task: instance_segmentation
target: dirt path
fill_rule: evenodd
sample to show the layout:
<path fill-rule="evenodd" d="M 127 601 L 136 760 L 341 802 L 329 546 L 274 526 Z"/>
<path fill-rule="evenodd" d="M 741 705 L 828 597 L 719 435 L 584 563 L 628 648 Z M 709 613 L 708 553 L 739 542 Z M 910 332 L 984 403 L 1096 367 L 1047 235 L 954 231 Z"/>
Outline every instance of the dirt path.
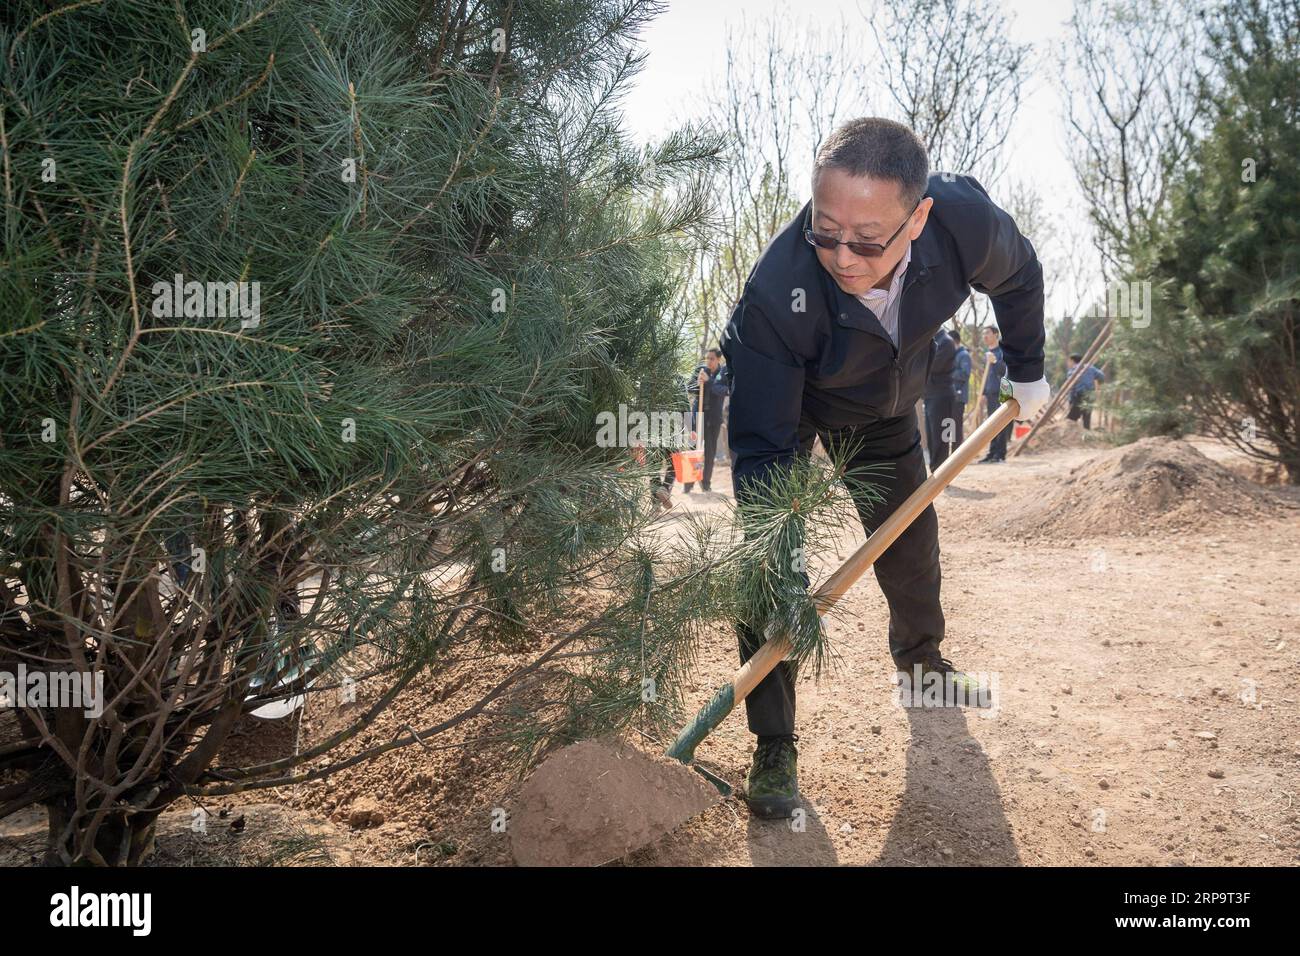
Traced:
<path fill-rule="evenodd" d="M 1211 864 L 1300 864 L 1300 716 L 1300 509 L 1258 521 L 1211 521 L 1189 532 L 1070 540 L 1001 541 L 994 527 L 1020 506 L 1058 486 L 1062 475 L 1097 451 L 1062 448 L 997 466 L 971 466 L 938 502 L 948 630 L 943 652 L 962 668 L 996 675 L 1000 706 L 994 711 L 904 711 L 893 702 L 884 602 L 870 574 L 853 589 L 829 630 L 838 662 L 819 684 L 804 675 L 799 684 L 800 781 L 807 811 L 801 826 L 752 819 L 734 799 L 717 806 L 627 862 L 642 865 L 885 864 Z M 329 827 L 333 859 L 365 864 L 500 865 L 512 859 L 500 821 L 520 782 L 490 746 L 409 748 L 326 781 L 248 796 L 248 802 L 278 800 L 304 825 Z M 358 743 L 378 743 L 407 726 L 426 726 L 461 707 L 476 689 L 452 678 L 415 682 Z M 733 783 L 743 779 L 753 743 L 738 712 L 701 746 L 699 756 Z M 702 647 L 688 700 L 701 705 L 737 666 L 734 635 L 720 631 Z M 674 510 L 724 508 L 724 495 L 680 494 Z M 26 860 L 41 824 L 33 819 L 30 832 L 0 840 Z M 517 663 L 506 658 L 480 665 L 476 680 L 495 682 Z M 817 563 L 824 575 L 864 539 L 860 532 Z M 304 740 L 317 739 L 341 716 L 310 714 Z M 487 736 L 484 726 L 470 723 L 456 739 Z M 725 466 L 715 476 L 715 488 L 731 487 Z M 364 687 L 354 708 L 369 703 Z"/>
<path fill-rule="evenodd" d="M 728 864 L 1291 864 L 1300 863 L 1300 722 L 1297 718 L 1300 629 L 1300 514 L 1248 527 L 1212 527 L 1197 535 L 1002 544 L 987 530 L 1008 500 L 1023 499 L 1093 453 L 1064 451 L 968 469 L 938 503 L 948 630 L 944 653 L 964 669 L 996 675 L 1002 703 L 995 712 L 902 710 L 892 700 L 885 632 L 886 606 L 872 578 L 858 582 L 828 632 L 840 655 L 837 673 L 819 684 L 802 677 L 799 688 L 800 779 L 808 810 L 804 828 L 751 819 L 740 806 L 719 807 L 637 858 L 645 863 Z M 743 776 L 752 739 L 737 714 L 700 750 L 733 780 Z M 734 667 L 734 646 L 722 634 L 702 657 L 699 700 Z M 862 536 L 845 543 L 828 567 L 847 557 Z"/>

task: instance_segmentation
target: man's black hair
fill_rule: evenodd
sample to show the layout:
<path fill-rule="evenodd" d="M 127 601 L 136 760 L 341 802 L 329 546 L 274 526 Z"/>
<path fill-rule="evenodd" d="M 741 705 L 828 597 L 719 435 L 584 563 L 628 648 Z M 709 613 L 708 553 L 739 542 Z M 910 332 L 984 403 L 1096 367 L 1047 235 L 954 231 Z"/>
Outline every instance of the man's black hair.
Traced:
<path fill-rule="evenodd" d="M 948 334 L 955 343 L 960 344 L 962 340 L 961 333 L 959 330 L 955 329 L 948 330 Z"/>
<path fill-rule="evenodd" d="M 1081 363 L 1082 359 L 1082 355 L 1078 353 L 1073 353 L 1069 356 L 1071 360 L 1077 363 Z"/>
<path fill-rule="evenodd" d="M 922 199 L 928 186 L 929 162 L 925 147 L 913 131 L 903 124 L 880 117 L 865 117 L 848 121 L 834 130 L 818 150 L 814 163 L 813 176 L 814 184 L 820 171 L 826 168 L 841 168 L 853 176 L 889 180 L 899 183 L 902 206 L 910 210 Z"/>

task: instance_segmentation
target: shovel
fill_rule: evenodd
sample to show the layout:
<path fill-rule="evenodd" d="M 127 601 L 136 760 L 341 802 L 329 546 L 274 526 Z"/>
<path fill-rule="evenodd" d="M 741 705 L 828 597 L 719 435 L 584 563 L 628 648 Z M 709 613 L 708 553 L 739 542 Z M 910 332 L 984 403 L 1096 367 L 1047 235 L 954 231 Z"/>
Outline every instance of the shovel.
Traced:
<path fill-rule="evenodd" d="M 778 634 L 768 639 L 712 697 L 667 750 L 665 760 L 588 740 L 564 749 L 543 762 L 524 789 L 523 798 L 540 809 L 537 816 L 548 821 L 546 831 L 534 826 L 512 831 L 512 845 L 518 862 L 568 863 L 572 865 L 597 864 L 618 858 L 663 836 L 717 800 L 717 794 L 706 800 L 683 783 L 682 768 L 673 766 L 672 761 L 692 766 L 724 796 L 730 795 L 733 788 L 719 777 L 693 765 L 696 748 L 794 648 L 787 636 Z M 865 543 L 812 595 L 819 614 L 827 612 L 993 438 L 1019 416 L 1019 402 L 1009 397 L 977 430 L 871 534 Z M 580 761 L 573 757 L 573 770 L 596 771 L 597 777 L 581 796 L 581 805 L 548 806 L 543 781 L 565 778 L 564 764 L 576 748 L 583 748 Z M 659 791 L 680 795 L 680 812 L 674 816 L 671 806 L 656 806 L 653 819 L 648 819 L 635 800 L 628 800 L 628 787 L 597 784 L 612 774 L 616 781 L 636 773 L 638 780 L 633 792 Z M 592 834 L 591 821 L 599 821 L 599 847 L 588 847 L 584 834 Z M 655 786 L 656 773 L 664 786 Z M 708 789 L 696 778 L 700 791 Z M 543 787 L 528 788 L 540 780 Z"/>

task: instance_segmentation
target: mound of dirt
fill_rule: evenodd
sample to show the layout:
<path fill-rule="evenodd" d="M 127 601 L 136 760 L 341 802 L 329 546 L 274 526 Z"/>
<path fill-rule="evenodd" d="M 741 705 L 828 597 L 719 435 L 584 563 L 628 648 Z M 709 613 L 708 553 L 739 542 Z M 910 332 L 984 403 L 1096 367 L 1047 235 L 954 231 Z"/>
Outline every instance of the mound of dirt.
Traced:
<path fill-rule="evenodd" d="M 1100 434 L 1083 428 L 1081 422 L 1063 419 L 1045 425 L 1034 434 L 1032 441 L 1021 454 L 1030 455 L 1064 448 L 1105 447 L 1105 438 Z"/>
<path fill-rule="evenodd" d="M 1210 459 L 1186 442 L 1165 437 L 1153 437 L 1095 455 L 1063 476 L 1057 489 L 1023 501 L 995 527 L 1002 533 L 1019 537 L 1137 536 L 1149 533 L 1209 529 L 1224 519 L 1257 519 L 1282 516 L 1292 504 L 1268 488 L 1260 487 Z"/>
<path fill-rule="evenodd" d="M 543 762 L 524 785 L 510 820 L 511 848 L 517 864 L 528 866 L 589 866 L 607 863 L 650 843 L 721 799 L 715 789 L 685 765 L 667 758 L 653 757 L 616 740 L 585 740 L 564 748 Z"/>

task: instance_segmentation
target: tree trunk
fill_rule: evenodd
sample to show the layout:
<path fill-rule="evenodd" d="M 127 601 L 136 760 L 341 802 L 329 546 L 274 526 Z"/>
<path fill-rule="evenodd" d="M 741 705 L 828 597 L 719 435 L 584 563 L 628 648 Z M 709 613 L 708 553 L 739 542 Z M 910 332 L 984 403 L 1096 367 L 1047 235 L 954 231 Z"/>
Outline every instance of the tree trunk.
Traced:
<path fill-rule="evenodd" d="M 84 814 L 77 818 L 70 830 L 68 825 L 75 815 L 74 797 L 68 796 L 46 804 L 49 815 L 45 866 L 83 865 L 112 866 L 138 866 L 154 853 L 157 813 L 115 811 L 107 815 L 95 833 L 92 844 L 88 842 L 87 826 L 94 815 Z"/>

